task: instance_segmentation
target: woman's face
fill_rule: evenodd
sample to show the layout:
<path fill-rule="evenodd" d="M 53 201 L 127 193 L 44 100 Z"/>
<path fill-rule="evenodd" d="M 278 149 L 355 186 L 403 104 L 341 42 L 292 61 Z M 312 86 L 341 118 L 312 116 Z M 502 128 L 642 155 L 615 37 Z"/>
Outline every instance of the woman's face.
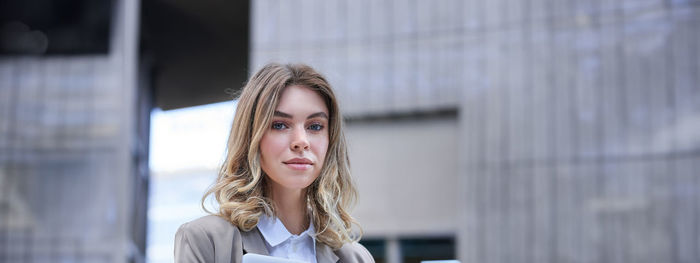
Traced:
<path fill-rule="evenodd" d="M 329 134 L 328 130 L 329 116 L 328 110 L 321 96 L 314 91 L 303 86 L 293 85 L 284 89 L 270 125 L 267 129 L 260 142 L 261 164 L 263 170 L 271 181 L 273 187 L 281 187 L 290 190 L 298 190 L 306 188 L 318 177 L 323 166 L 329 142 Z"/>

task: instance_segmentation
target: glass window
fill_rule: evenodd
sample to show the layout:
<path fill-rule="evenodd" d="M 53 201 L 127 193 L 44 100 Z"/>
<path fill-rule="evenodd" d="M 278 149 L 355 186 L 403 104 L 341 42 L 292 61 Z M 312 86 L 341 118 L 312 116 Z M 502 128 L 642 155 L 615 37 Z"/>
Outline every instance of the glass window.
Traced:
<path fill-rule="evenodd" d="M 454 238 L 407 238 L 405 239 L 400 239 L 400 246 L 402 262 L 407 263 L 419 263 L 424 260 L 444 260 L 455 259 L 455 245 Z"/>
<path fill-rule="evenodd" d="M 386 243 L 384 239 L 362 239 L 360 242 L 372 255 L 375 260 L 376 263 L 383 263 L 387 262 L 386 257 Z"/>

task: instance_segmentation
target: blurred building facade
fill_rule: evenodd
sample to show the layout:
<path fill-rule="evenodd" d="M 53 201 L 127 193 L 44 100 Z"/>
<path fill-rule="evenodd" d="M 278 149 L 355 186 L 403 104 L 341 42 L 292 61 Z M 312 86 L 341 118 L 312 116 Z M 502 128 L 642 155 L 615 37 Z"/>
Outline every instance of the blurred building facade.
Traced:
<path fill-rule="evenodd" d="M 142 262 L 144 257 L 147 177 L 148 115 L 150 107 L 148 95 L 137 90 L 137 73 L 139 1 L 124 0 L 101 6 L 111 11 L 107 53 L 99 54 L 3 55 L 0 59 L 0 262 Z M 44 2 L 45 6 L 40 5 L 30 7 L 43 10 L 62 8 Z"/>
<path fill-rule="evenodd" d="M 698 1 L 457 1 L 324 1 L 316 0 L 294 1 L 265 0 L 252 3 L 251 69 L 272 61 L 309 63 L 325 73 L 337 90 L 347 117 L 354 175 L 359 183 L 361 198 L 356 213 L 373 248 L 387 256 L 379 260 L 391 262 L 410 262 L 431 257 L 426 244 L 443 242 L 447 251 L 453 239 L 455 256 L 463 262 L 694 262 L 700 260 L 700 231 L 700 79 L 700 6 Z"/>
<path fill-rule="evenodd" d="M 700 2 L 692 0 L 666 1 L 553 1 L 395 0 L 383 1 L 259 0 L 250 2 L 250 73 L 268 62 L 304 62 L 324 73 L 336 89 L 346 116 L 353 172 L 360 191 L 360 201 L 354 213 L 364 228 L 363 243 L 373 251 L 378 262 L 414 262 L 424 259 L 456 258 L 464 262 L 700 262 L 700 164 Z M 143 86 L 177 82 L 192 69 L 181 65 L 207 65 L 197 55 L 171 57 L 169 70 L 154 52 L 139 58 L 139 0 L 115 0 L 109 54 L 93 56 L 2 56 L 0 65 L 0 262 L 107 262 L 142 261 L 144 256 L 147 174 L 148 116 L 153 98 Z M 148 1 L 174 4 L 176 9 L 153 8 L 206 20 L 199 25 L 224 23 L 205 15 L 188 1 Z M 224 78 L 202 85 L 225 98 L 240 83 Z M 160 91 L 174 99 L 164 107 L 182 107 L 193 93 L 180 84 L 177 92 Z M 177 55 L 187 50 L 169 49 L 177 38 L 157 37 L 149 49 Z M 161 23 L 145 31 L 178 35 L 179 30 L 166 31 Z M 208 79 L 207 71 L 195 71 L 197 79 Z M 145 57 L 149 68 L 136 69 Z"/>
<path fill-rule="evenodd" d="M 248 2 L 242 1 L 78 0 L 0 1 L 0 262 L 146 262 L 147 231 L 147 207 L 149 195 L 149 141 L 150 115 L 153 108 L 171 109 L 231 99 L 233 87 L 244 81 L 247 64 Z M 166 194 L 155 200 L 160 204 L 177 202 L 181 199 L 162 201 L 177 193 L 165 185 L 154 192 Z M 174 238 L 159 236 L 154 241 Z M 150 227 L 157 232 L 169 224 L 162 227 Z M 168 217 L 155 213 L 161 219 Z"/>

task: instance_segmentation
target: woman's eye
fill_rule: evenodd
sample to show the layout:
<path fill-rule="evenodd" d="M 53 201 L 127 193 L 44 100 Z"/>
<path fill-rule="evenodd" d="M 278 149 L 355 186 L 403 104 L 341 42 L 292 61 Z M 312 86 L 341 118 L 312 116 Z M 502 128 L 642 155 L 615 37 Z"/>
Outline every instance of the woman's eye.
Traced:
<path fill-rule="evenodd" d="M 272 124 L 272 129 L 279 130 L 281 130 L 287 127 L 286 126 L 285 124 L 280 122 L 277 122 Z"/>
<path fill-rule="evenodd" d="M 315 131 L 319 131 L 323 129 L 323 126 L 320 124 L 311 124 L 309 127 L 309 129 Z"/>

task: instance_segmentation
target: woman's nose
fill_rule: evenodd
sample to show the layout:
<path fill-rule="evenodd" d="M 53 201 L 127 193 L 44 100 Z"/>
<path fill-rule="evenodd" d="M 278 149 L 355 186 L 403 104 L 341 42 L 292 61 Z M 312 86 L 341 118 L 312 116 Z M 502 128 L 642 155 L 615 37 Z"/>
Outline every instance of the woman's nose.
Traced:
<path fill-rule="evenodd" d="M 293 136 L 292 141 L 290 147 L 292 151 L 301 151 L 308 150 L 309 148 L 309 143 L 306 131 L 303 127 L 299 127 L 301 128 L 295 128 L 293 132 Z"/>

